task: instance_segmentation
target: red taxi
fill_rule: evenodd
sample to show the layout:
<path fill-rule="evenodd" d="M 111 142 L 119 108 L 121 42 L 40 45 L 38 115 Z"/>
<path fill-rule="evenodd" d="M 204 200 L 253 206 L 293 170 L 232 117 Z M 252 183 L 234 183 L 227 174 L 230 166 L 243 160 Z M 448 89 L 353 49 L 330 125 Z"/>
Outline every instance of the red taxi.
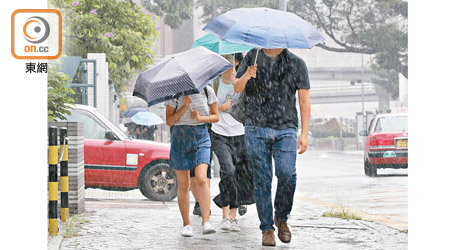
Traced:
<path fill-rule="evenodd" d="M 152 200 L 163 201 L 169 201 L 175 198 L 177 194 L 177 182 L 175 173 L 169 166 L 170 144 L 151 141 L 133 139 L 128 136 L 93 107 L 81 105 L 76 105 L 71 115 L 66 117 L 68 121 L 79 122 L 83 123 L 84 141 L 85 186 L 105 189 L 126 190 L 139 188 L 143 195 Z"/>
<path fill-rule="evenodd" d="M 364 150 L 364 166 L 365 174 L 372 177 L 377 175 L 377 169 L 382 168 L 408 168 L 408 113 L 393 113 L 391 114 L 378 114 L 371 122 L 369 126 L 369 130 L 360 131 L 360 136 L 366 136 Z"/>

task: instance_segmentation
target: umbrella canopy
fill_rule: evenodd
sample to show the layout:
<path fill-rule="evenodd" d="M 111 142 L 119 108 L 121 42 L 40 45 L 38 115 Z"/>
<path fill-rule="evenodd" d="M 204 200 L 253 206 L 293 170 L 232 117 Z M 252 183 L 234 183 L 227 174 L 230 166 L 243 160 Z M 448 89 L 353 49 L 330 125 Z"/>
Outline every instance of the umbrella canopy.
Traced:
<path fill-rule="evenodd" d="M 167 57 L 153 67 L 139 75 L 132 95 L 141 98 L 147 102 L 149 106 L 184 95 L 189 95 L 198 93 L 207 85 L 209 81 L 213 79 L 232 66 L 225 58 L 203 47 L 198 47 Z"/>
<path fill-rule="evenodd" d="M 254 47 L 248 45 L 236 43 L 229 42 L 220 40 L 219 38 L 211 34 L 207 34 L 202 37 L 198 39 L 192 44 L 191 48 L 195 48 L 201 46 L 202 46 L 218 54 L 222 55 L 229 54 L 233 54 L 242 52 L 246 52 L 252 49 Z"/>
<path fill-rule="evenodd" d="M 131 108 L 133 109 L 129 109 L 125 111 L 122 115 L 124 117 L 131 117 L 137 113 L 140 112 L 150 112 L 147 109 L 143 108 Z"/>
<path fill-rule="evenodd" d="M 139 112 L 137 113 L 131 117 L 131 120 L 136 123 L 136 124 L 149 126 L 162 124 L 164 122 L 159 116 L 154 113 L 150 112 Z"/>
<path fill-rule="evenodd" d="M 309 23 L 293 13 L 276 10 L 268 8 L 240 8 L 231 10 L 217 17 L 208 23 L 203 29 L 212 34 L 225 41 L 245 44 L 269 49 L 276 48 L 311 48 L 317 44 L 324 41 L 323 36 Z"/>

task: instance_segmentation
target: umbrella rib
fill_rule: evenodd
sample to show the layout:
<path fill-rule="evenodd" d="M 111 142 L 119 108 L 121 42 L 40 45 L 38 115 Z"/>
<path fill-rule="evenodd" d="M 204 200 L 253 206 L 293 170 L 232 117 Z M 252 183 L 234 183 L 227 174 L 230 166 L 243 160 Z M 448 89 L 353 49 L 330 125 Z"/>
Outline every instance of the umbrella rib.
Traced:
<path fill-rule="evenodd" d="M 286 42 L 286 48 L 289 48 L 289 40 L 288 39 L 285 31 L 283 31 L 283 35 L 285 36 Z"/>

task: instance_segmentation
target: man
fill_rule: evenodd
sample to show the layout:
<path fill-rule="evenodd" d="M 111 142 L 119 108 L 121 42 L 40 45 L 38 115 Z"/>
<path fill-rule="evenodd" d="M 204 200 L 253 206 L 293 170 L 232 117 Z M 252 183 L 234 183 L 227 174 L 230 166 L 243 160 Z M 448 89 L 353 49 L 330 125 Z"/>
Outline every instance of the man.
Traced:
<path fill-rule="evenodd" d="M 285 243 L 289 243 L 291 239 L 291 234 L 287 224 L 287 220 L 292 208 L 296 183 L 296 155 L 298 149 L 300 155 L 307 150 L 307 139 L 309 127 L 310 113 L 309 79 L 306 65 L 303 60 L 293 54 L 286 49 L 259 49 L 249 51 L 240 66 L 236 75 L 238 79 L 235 83 L 234 88 L 236 93 L 245 91 L 245 141 L 251 163 L 253 167 L 256 203 L 260 224 L 260 228 L 263 232 L 262 241 L 262 246 L 275 246 L 274 223 L 278 229 L 278 238 Z M 273 172 L 272 157 L 275 163 L 275 171 L 278 181 L 274 205 L 275 209 L 275 218 L 273 218 L 273 212 L 271 196 L 271 189 Z M 296 105 L 296 92 L 298 92 L 301 121 L 301 134 L 297 140 L 298 119 Z"/>

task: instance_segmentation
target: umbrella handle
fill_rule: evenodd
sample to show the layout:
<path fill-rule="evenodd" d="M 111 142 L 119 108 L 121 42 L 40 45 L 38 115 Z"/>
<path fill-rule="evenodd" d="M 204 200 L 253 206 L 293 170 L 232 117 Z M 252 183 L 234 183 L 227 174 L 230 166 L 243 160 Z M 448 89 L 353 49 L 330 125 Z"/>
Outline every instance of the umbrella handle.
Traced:
<path fill-rule="evenodd" d="M 236 53 L 234 53 L 233 56 L 233 68 L 232 66 L 233 70 L 233 73 L 236 73 L 235 66 L 235 57 Z"/>
<path fill-rule="evenodd" d="M 254 65 L 256 65 L 258 54 L 259 50 L 261 49 L 257 48 L 256 57 L 255 55 Z"/>

